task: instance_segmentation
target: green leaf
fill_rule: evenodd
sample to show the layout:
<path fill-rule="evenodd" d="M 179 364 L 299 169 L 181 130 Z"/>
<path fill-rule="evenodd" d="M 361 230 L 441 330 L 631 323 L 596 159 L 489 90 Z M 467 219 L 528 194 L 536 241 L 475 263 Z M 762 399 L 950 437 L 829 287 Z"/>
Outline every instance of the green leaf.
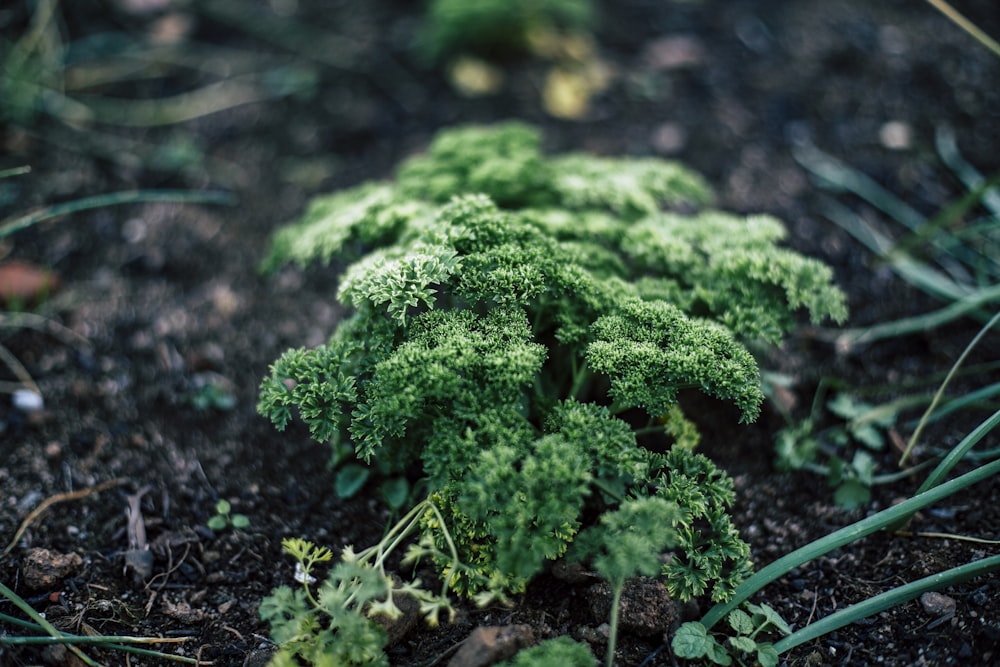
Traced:
<path fill-rule="evenodd" d="M 866 451 L 858 450 L 852 458 L 851 468 L 858 481 L 865 486 L 870 487 L 873 481 L 876 465 L 875 459 Z"/>
<path fill-rule="evenodd" d="M 224 530 L 227 526 L 227 521 L 225 516 L 216 515 L 207 520 L 207 527 L 214 531 L 220 531 Z"/>
<path fill-rule="evenodd" d="M 787 623 L 778 612 L 768 605 L 763 603 L 757 604 L 747 602 L 744 607 L 753 614 L 753 623 L 755 627 L 760 628 L 766 625 L 770 625 L 779 632 L 784 635 L 791 634 L 791 629 Z"/>
<path fill-rule="evenodd" d="M 232 515 L 231 519 L 231 523 L 233 528 L 240 529 L 244 529 L 250 526 L 250 519 L 245 515 L 240 513 Z"/>
<path fill-rule="evenodd" d="M 846 393 L 840 393 L 827 403 L 827 407 L 831 412 L 847 421 L 851 421 L 863 415 L 872 409 L 871 405 L 864 402 L 855 400 L 853 397 Z"/>
<path fill-rule="evenodd" d="M 752 619 L 747 613 L 740 609 L 736 609 L 731 612 L 728 617 L 728 622 L 735 632 L 740 635 L 750 635 L 755 629 Z"/>
<path fill-rule="evenodd" d="M 753 653 L 757 646 L 755 641 L 749 637 L 743 636 L 738 636 L 736 637 L 729 637 L 727 640 L 728 644 L 737 650 L 743 653 Z"/>
<path fill-rule="evenodd" d="M 228 515 L 231 510 L 231 505 L 226 499 L 221 499 L 216 502 L 215 509 L 216 513 L 220 515 Z"/>
<path fill-rule="evenodd" d="M 853 479 L 848 479 L 835 489 L 834 498 L 836 504 L 846 509 L 855 509 L 868 503 L 871 499 L 871 491 L 869 487 L 858 481 Z"/>
<path fill-rule="evenodd" d="M 876 426 L 868 423 L 851 425 L 850 432 L 853 438 L 870 449 L 877 451 L 884 449 L 885 445 L 885 440 L 881 433 Z"/>
<path fill-rule="evenodd" d="M 761 666 L 762 667 L 776 667 L 779 662 L 779 654 L 772 644 L 768 643 L 757 643 L 757 659 Z"/>
<path fill-rule="evenodd" d="M 403 507 L 409 497 L 410 491 L 410 486 L 408 480 L 404 477 L 391 477 L 383 482 L 380 486 L 380 494 L 387 504 L 391 509 L 398 510 Z"/>
<path fill-rule="evenodd" d="M 716 640 L 709 636 L 705 626 L 697 622 L 685 622 L 677 630 L 671 643 L 672 649 L 676 657 L 687 659 L 698 659 L 708 654 L 710 644 Z"/>
<path fill-rule="evenodd" d="M 352 463 L 344 466 L 337 471 L 335 482 L 335 491 L 338 497 L 345 499 L 353 497 L 363 486 L 369 477 L 370 473 L 370 469 L 366 466 Z"/>

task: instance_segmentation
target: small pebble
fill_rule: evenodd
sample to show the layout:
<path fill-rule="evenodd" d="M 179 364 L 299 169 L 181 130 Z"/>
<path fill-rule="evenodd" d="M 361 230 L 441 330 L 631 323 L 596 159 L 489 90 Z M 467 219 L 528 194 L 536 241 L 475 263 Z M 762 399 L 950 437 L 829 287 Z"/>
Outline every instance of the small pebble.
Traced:
<path fill-rule="evenodd" d="M 880 142 L 887 148 L 894 150 L 902 150 L 910 148 L 912 144 L 912 131 L 911 127 L 908 123 L 901 121 L 889 121 L 880 127 L 879 136 Z"/>
<path fill-rule="evenodd" d="M 25 412 L 33 412 L 42 410 L 44 407 L 44 401 L 42 396 L 38 393 L 30 389 L 22 389 L 15 390 L 12 396 L 12 402 L 14 407 L 19 410 Z"/>
<path fill-rule="evenodd" d="M 933 591 L 922 594 L 920 598 L 920 602 L 925 612 L 935 617 L 941 617 L 954 614 L 956 609 L 956 601 L 952 598 L 946 595 Z"/>

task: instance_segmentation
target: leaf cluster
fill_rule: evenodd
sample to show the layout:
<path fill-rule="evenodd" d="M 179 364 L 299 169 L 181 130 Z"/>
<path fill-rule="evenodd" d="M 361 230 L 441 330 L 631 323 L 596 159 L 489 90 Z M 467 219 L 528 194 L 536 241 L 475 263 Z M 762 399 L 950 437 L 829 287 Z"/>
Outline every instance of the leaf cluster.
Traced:
<path fill-rule="evenodd" d="M 515 56 L 525 52 L 533 35 L 542 30 L 563 29 L 573 31 L 585 31 L 592 21 L 593 8 L 591 0 L 481 0 L 477 2 L 462 0 L 433 0 L 427 10 L 419 43 L 420 50 L 425 58 L 433 62 L 461 54 L 469 54 L 496 58 Z"/>
<path fill-rule="evenodd" d="M 668 209 L 703 205 L 711 196 L 701 178 L 676 163 L 541 154 L 539 133 L 525 125 L 510 123 L 491 128 L 465 127 L 440 134 L 427 153 L 402 165 L 395 184 L 367 185 L 318 200 L 299 222 L 279 230 L 265 267 L 358 258 L 343 271 L 337 298 L 352 310 L 323 347 L 285 352 L 262 383 L 259 410 L 282 430 L 297 411 L 317 441 L 353 444 L 358 457 L 401 472 L 419 466 L 439 512 L 421 518 L 426 543 L 447 556 L 439 563 L 450 586 L 468 593 L 518 590 L 548 562 L 567 553 L 574 541 L 611 576 L 649 569 L 666 548 L 676 550 L 660 572 L 680 599 L 707 593 L 724 600 L 749 568 L 749 552 L 728 519 L 732 483 L 707 459 L 691 451 L 698 437 L 678 406 L 683 391 L 697 391 L 736 404 L 745 422 L 756 418 L 762 399 L 757 363 L 743 343 L 762 337 L 773 340 L 792 327 L 802 308 L 814 319 L 843 316 L 843 296 L 830 284 L 827 269 L 776 245 L 782 234 L 778 221 L 708 212 L 685 217 Z M 451 546 L 465 567 L 450 572 Z M 631 555 L 619 550 L 616 541 L 633 546 Z M 627 530 L 629 520 L 644 528 Z"/>
<path fill-rule="evenodd" d="M 777 667 L 779 655 L 772 642 L 759 638 L 775 633 L 786 635 L 791 634 L 791 629 L 778 613 L 766 604 L 757 605 L 749 602 L 744 604 L 745 609 L 735 609 L 728 614 L 727 620 L 733 635 L 726 637 L 721 641 L 700 622 L 686 622 L 678 629 L 672 641 L 672 649 L 678 658 L 709 661 L 713 664 L 727 666 L 733 664 L 734 658 L 739 665 L 759 665 L 763 667 Z"/>
<path fill-rule="evenodd" d="M 425 512 L 440 515 L 436 506 L 430 501 L 424 501 L 411 510 L 388 531 L 380 542 L 359 552 L 347 546 L 314 592 L 317 568 L 332 562 L 335 557 L 330 550 L 300 538 L 286 538 L 282 544 L 283 550 L 295 559 L 295 578 L 301 584 L 298 588 L 282 585 L 262 600 L 259 609 L 260 618 L 269 624 L 271 636 L 279 648 L 270 663 L 274 667 L 289 667 L 295 665 L 388 667 L 388 660 L 384 650 L 389 636 L 377 619 L 398 620 L 403 613 L 396 601 L 403 597 L 416 601 L 428 624 L 437 625 L 442 613 L 452 618 L 455 613 L 447 596 L 447 581 L 441 592 L 434 592 L 424 587 L 419 579 L 404 583 L 386 571 L 387 559 L 416 528 Z M 448 555 L 440 552 L 426 534 L 417 544 L 410 545 L 403 563 L 413 562 L 425 556 L 448 561 L 451 571 L 458 572 L 464 568 L 453 547 Z M 436 531 L 447 531 L 439 523 Z M 452 542 L 445 532 L 445 542 Z"/>

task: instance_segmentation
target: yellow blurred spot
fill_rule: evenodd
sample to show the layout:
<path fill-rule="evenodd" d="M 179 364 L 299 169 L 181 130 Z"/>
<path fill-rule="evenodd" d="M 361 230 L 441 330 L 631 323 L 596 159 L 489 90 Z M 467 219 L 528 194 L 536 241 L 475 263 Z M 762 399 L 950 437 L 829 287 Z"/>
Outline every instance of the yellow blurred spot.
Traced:
<path fill-rule="evenodd" d="M 451 83 L 456 90 L 462 94 L 472 97 L 484 96 L 496 93 L 503 86 L 504 75 L 502 70 L 476 58 L 464 56 L 453 61 L 448 73 Z"/>

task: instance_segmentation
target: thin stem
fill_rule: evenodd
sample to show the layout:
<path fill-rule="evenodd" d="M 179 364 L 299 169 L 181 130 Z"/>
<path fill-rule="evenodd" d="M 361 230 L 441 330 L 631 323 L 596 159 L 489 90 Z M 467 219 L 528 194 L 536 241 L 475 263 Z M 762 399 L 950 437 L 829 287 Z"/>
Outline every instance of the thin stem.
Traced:
<path fill-rule="evenodd" d="M 1000 318 L 1000 311 L 998 311 L 980 330 L 970 343 L 965 348 L 939 387 L 916 429 L 915 429 L 899 462 L 900 467 L 905 463 L 923 430 L 930 416 L 942 399 L 946 388 L 958 369 L 972 350 L 989 330 Z"/>
<path fill-rule="evenodd" d="M 20 230 L 49 219 L 90 209 L 116 205 L 153 202 L 202 203 L 232 205 L 235 201 L 234 196 L 229 192 L 209 191 L 204 192 L 173 190 L 137 190 L 91 196 L 68 202 L 44 207 L 30 213 L 16 216 L 0 221 L 0 239 Z"/>
<path fill-rule="evenodd" d="M 52 637 L 60 637 L 64 634 L 58 630 L 18 595 L 12 590 L 2 583 L 0 583 L 0 595 L 6 598 L 22 611 L 42 629 Z M 70 645 L 70 650 L 89 667 L 100 667 L 98 663 L 82 652 L 78 647 Z"/>
<path fill-rule="evenodd" d="M 915 598 L 925 592 L 939 590 L 953 584 L 1000 569 L 1000 555 L 996 555 L 944 571 L 898 587 L 838 611 L 785 637 L 774 644 L 774 649 L 780 654 L 811 640 L 827 634 L 856 621 Z"/>
<path fill-rule="evenodd" d="M 624 580 L 616 583 L 613 587 L 612 605 L 610 615 L 608 646 L 605 663 L 605 667 L 613 667 L 615 654 L 615 649 L 620 613 L 619 609 L 621 598 L 624 588 Z"/>
<path fill-rule="evenodd" d="M 1000 473 L 1000 461 L 993 461 L 937 487 L 916 495 L 897 505 L 893 506 L 808 544 L 767 565 L 741 584 L 728 602 L 718 604 L 711 608 L 701 621 L 704 626 L 710 629 L 736 607 L 769 584 L 791 570 L 832 551 L 892 525 L 919 510 L 989 477 Z"/>
<path fill-rule="evenodd" d="M 993 39 L 967 18 L 956 10 L 948 3 L 944 0 L 926 0 L 932 6 L 946 16 L 946 17 L 996 55 L 1000 57 L 1000 43 Z"/>

